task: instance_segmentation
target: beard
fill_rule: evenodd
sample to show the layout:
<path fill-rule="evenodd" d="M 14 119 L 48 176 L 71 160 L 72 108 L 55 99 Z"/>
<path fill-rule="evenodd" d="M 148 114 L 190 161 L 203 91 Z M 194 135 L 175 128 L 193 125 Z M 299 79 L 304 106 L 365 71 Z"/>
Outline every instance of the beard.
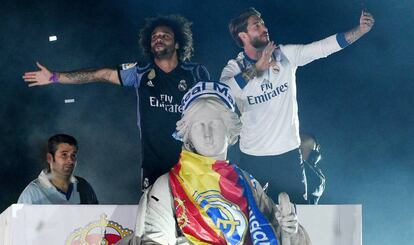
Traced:
<path fill-rule="evenodd" d="M 151 46 L 151 53 L 153 54 L 154 58 L 158 59 L 167 58 L 171 57 L 174 53 L 175 49 L 175 45 L 173 44 L 169 45 L 165 45 L 164 43 L 164 48 L 162 49 L 156 50 L 155 44 L 152 48 Z"/>
<path fill-rule="evenodd" d="M 252 38 L 250 42 L 253 47 L 260 50 L 265 48 L 268 43 L 269 43 L 269 39 L 267 37 L 265 40 L 261 39 L 260 35 L 259 37 Z"/>

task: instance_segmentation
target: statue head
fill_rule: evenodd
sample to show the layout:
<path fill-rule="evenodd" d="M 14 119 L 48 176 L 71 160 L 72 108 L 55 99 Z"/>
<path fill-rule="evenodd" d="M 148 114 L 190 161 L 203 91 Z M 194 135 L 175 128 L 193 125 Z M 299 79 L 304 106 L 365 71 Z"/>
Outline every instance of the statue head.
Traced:
<path fill-rule="evenodd" d="M 234 111 L 234 100 L 230 93 L 230 88 L 224 84 L 216 82 L 200 82 L 184 95 L 181 105 L 182 110 L 182 118 L 177 123 L 177 130 L 175 134 L 179 139 L 183 141 L 183 148 L 189 151 L 205 156 L 214 158 L 218 160 L 225 160 L 228 146 L 236 143 L 241 129 L 241 124 L 238 116 Z"/>

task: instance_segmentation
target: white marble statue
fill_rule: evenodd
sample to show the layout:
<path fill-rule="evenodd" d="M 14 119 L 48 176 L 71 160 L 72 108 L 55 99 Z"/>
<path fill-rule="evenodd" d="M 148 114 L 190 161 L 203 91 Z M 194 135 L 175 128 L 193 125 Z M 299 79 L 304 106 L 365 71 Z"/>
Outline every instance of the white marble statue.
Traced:
<path fill-rule="evenodd" d="M 175 137 L 183 141 L 183 150 L 179 161 L 170 172 L 159 177 L 152 187 L 147 190 L 141 198 L 135 239 L 121 241 L 119 244 L 263 244 L 306 245 L 311 244 L 308 234 L 298 222 L 294 207 L 286 193 L 280 193 L 278 206 L 266 195 L 259 183 L 250 175 L 227 161 L 227 150 L 228 146 L 236 143 L 241 127 L 240 120 L 234 111 L 233 100 L 226 85 L 218 83 L 206 82 L 198 84 L 184 96 L 182 106 L 182 119 L 178 122 Z"/>

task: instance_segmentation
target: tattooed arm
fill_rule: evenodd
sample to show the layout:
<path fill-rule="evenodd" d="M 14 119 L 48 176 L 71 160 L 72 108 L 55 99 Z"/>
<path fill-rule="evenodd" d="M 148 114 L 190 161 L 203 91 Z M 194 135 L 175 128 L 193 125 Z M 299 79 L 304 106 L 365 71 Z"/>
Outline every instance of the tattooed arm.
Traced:
<path fill-rule="evenodd" d="M 375 21 L 373 17 L 370 13 L 366 12 L 362 12 L 361 16 L 360 17 L 360 22 L 359 26 L 356 27 L 345 33 L 345 38 L 349 45 L 350 44 L 351 44 L 357 40 L 372 29 L 373 26 Z"/>
<path fill-rule="evenodd" d="M 118 78 L 117 70 L 108 68 L 107 68 L 80 70 L 69 72 L 52 72 L 37 62 L 36 64 L 40 70 L 31 72 L 26 72 L 23 76 L 24 81 L 27 82 L 29 87 L 42 85 L 46 85 L 51 83 L 56 82 L 67 84 L 78 84 L 90 82 L 106 82 L 115 84 L 120 85 L 119 76 Z"/>

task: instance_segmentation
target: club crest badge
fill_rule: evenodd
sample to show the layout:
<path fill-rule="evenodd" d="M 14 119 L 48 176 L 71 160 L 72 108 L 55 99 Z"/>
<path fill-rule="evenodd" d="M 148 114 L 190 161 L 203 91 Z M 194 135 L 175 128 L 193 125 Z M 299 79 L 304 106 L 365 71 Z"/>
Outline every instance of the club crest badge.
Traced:
<path fill-rule="evenodd" d="M 185 80 L 181 80 L 178 85 L 178 87 L 179 91 L 183 92 L 187 90 L 188 86 Z"/>
<path fill-rule="evenodd" d="M 153 69 L 151 69 L 147 76 L 148 79 L 151 80 L 155 78 L 156 76 L 155 70 Z"/>
<path fill-rule="evenodd" d="M 271 70 L 272 68 L 272 72 L 276 74 L 279 73 L 280 69 L 278 65 L 277 64 L 273 64 L 275 65 L 272 65 Z"/>
<path fill-rule="evenodd" d="M 147 86 L 151 87 L 155 87 L 155 86 L 152 80 L 153 79 L 156 77 L 156 74 L 154 69 L 151 69 L 147 76 L 148 79 Z"/>
<path fill-rule="evenodd" d="M 241 209 L 237 206 L 228 201 L 222 196 L 220 192 L 214 190 L 210 190 L 203 193 L 193 193 L 196 197 L 195 200 L 200 206 L 208 215 L 211 219 L 215 225 L 223 234 L 228 244 L 244 244 L 244 240 L 248 229 L 248 221 Z"/>
<path fill-rule="evenodd" d="M 100 244 L 111 245 L 115 244 L 123 238 L 133 233 L 133 230 L 124 227 L 116 222 L 112 221 L 108 219 L 106 214 L 102 214 L 99 220 L 93 222 L 82 228 L 77 229 L 68 236 L 66 240 L 65 245 L 93 244 Z"/>

